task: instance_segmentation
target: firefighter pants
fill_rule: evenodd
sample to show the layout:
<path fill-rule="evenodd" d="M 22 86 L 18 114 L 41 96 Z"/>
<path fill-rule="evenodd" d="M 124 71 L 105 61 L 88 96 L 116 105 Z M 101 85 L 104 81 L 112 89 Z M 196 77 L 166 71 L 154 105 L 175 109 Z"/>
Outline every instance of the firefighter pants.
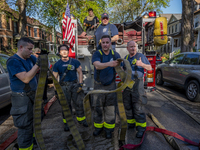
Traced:
<path fill-rule="evenodd" d="M 94 108 L 94 127 L 97 128 L 103 128 L 108 131 L 114 131 L 116 114 L 117 98 L 117 97 L 116 93 L 110 93 L 106 94 L 95 94 L 93 98 L 92 105 Z M 110 85 L 107 85 L 105 86 L 95 81 L 94 84 L 94 89 L 97 90 L 114 90 L 116 89 L 116 85 L 114 80 Z"/>
<path fill-rule="evenodd" d="M 81 121 L 85 120 L 84 110 L 83 105 L 84 91 L 82 90 L 81 92 L 77 93 L 78 87 L 78 86 L 77 82 L 64 82 L 64 86 L 62 83 L 62 88 L 64 93 L 67 100 L 67 102 L 71 112 L 72 114 L 72 102 L 70 101 L 73 101 L 73 105 L 76 111 L 77 121 Z M 66 123 L 66 121 L 64 115 L 63 116 L 63 122 Z"/>
<path fill-rule="evenodd" d="M 147 98 L 145 94 L 144 88 L 143 79 L 136 79 L 133 88 L 131 89 L 127 87 L 123 92 L 123 101 L 127 118 L 127 121 L 128 125 L 132 126 L 132 127 L 136 125 L 136 130 L 139 131 L 145 131 L 146 127 L 146 117 L 145 113 L 143 109 L 143 105 L 147 103 Z"/>
<path fill-rule="evenodd" d="M 18 129 L 18 135 L 17 142 L 18 140 L 19 149 L 22 149 L 27 148 L 32 149 L 33 145 L 33 107 L 35 96 L 35 92 L 30 92 L 32 93 L 27 94 L 23 92 L 22 93 L 12 92 L 11 100 L 12 104 L 11 110 L 10 113 L 11 114 L 13 118 L 14 124 Z"/>

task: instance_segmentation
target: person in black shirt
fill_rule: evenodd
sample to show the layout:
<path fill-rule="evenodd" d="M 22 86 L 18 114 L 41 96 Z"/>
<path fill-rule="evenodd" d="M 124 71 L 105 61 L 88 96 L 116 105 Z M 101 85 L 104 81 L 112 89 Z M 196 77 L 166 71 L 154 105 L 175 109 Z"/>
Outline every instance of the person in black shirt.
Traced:
<path fill-rule="evenodd" d="M 90 8 L 88 10 L 89 15 L 84 19 L 84 26 L 86 26 L 86 31 L 87 35 L 94 35 L 94 31 L 97 27 L 99 23 L 99 19 L 94 15 L 93 10 L 94 9 Z"/>

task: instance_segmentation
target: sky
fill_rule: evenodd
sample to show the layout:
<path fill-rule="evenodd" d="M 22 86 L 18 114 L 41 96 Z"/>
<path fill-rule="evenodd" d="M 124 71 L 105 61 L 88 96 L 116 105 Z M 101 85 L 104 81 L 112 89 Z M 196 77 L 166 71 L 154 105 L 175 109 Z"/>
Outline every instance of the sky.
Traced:
<path fill-rule="evenodd" d="M 169 7 L 165 8 L 161 8 L 161 9 L 163 12 L 163 14 L 178 14 L 176 13 L 181 14 L 182 14 L 182 1 L 180 0 L 170 0 Z"/>

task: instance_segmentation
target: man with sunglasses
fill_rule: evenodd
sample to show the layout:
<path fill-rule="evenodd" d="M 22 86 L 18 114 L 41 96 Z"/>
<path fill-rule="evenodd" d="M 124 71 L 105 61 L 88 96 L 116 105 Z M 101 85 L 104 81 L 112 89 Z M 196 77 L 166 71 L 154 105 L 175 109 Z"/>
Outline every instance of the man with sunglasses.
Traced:
<path fill-rule="evenodd" d="M 111 38 L 112 45 L 111 49 L 115 51 L 115 42 L 119 39 L 118 30 L 116 26 L 112 24 L 109 23 L 109 15 L 107 13 L 103 13 L 101 16 L 101 20 L 102 24 L 100 25 L 99 26 L 96 31 L 95 34 L 96 38 L 96 42 L 97 50 L 102 49 L 101 46 L 101 37 L 104 35 L 109 35 Z"/>

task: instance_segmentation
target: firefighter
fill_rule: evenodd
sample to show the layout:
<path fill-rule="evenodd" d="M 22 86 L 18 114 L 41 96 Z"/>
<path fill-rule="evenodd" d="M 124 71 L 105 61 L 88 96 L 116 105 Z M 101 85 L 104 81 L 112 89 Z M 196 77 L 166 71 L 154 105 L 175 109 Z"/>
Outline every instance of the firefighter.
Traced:
<path fill-rule="evenodd" d="M 111 39 L 109 35 L 103 35 L 101 39 L 101 43 L 102 49 L 99 50 L 94 53 L 92 57 L 92 63 L 94 66 L 95 71 L 94 72 L 94 89 L 97 90 L 112 90 L 116 89 L 115 79 L 116 73 L 114 67 L 118 66 L 118 61 L 115 60 L 121 56 L 116 52 L 110 49 L 111 43 Z M 94 100 L 92 104 L 94 108 L 94 124 L 95 130 L 93 133 L 94 137 L 95 136 L 99 135 L 103 129 L 103 126 L 106 133 L 106 138 L 112 138 L 112 133 L 114 130 L 115 124 L 116 110 L 116 106 L 117 100 L 116 93 L 110 93 L 108 94 L 100 94 L 94 95 Z"/>
<path fill-rule="evenodd" d="M 148 70 L 152 70 L 152 68 L 149 62 L 145 56 L 141 53 L 137 53 L 137 44 L 133 41 L 129 41 L 127 44 L 127 50 L 130 53 L 123 58 L 127 60 L 130 62 L 132 70 L 132 79 L 136 81 L 134 85 L 131 89 L 127 87 L 123 92 L 123 101 L 127 118 L 128 128 L 134 128 L 136 125 L 137 134 L 136 132 L 136 137 L 140 138 L 144 135 L 143 134 L 146 129 L 146 117 L 145 113 L 143 109 L 143 105 L 147 103 L 147 98 L 144 89 L 143 77 L 144 75 L 144 69 Z"/>
<path fill-rule="evenodd" d="M 94 15 L 93 10 L 94 9 L 90 8 L 88 10 L 88 14 L 89 14 L 84 20 L 84 26 L 86 26 L 86 31 L 87 35 L 94 35 L 94 32 L 97 27 L 99 24 L 99 19 Z"/>
<path fill-rule="evenodd" d="M 18 50 L 17 53 L 10 57 L 7 62 L 7 67 L 9 75 L 10 81 L 10 85 L 12 92 L 11 100 L 12 104 L 11 110 L 10 113 L 13 117 L 14 124 L 18 129 L 18 136 L 17 140 L 18 142 L 19 150 L 23 150 L 28 149 L 32 150 L 33 146 L 33 108 L 35 96 L 37 85 L 36 73 L 38 72 L 40 65 L 40 55 L 36 61 L 36 56 L 32 55 L 31 55 L 33 47 L 34 47 L 34 42 L 28 38 L 24 37 L 23 37 L 18 41 L 17 46 Z"/>
<path fill-rule="evenodd" d="M 57 80 L 59 76 L 60 81 L 59 81 L 67 100 L 68 105 L 72 114 L 72 108 L 71 101 L 72 99 L 75 108 L 77 117 L 76 117 L 78 122 L 81 124 L 83 124 L 83 126 L 88 127 L 85 116 L 84 117 L 83 101 L 84 93 L 82 89 L 83 83 L 83 77 L 81 65 L 79 61 L 68 56 L 69 52 L 69 48 L 67 45 L 63 44 L 64 45 L 59 46 L 58 51 L 61 57 L 61 59 L 57 62 L 54 65 L 53 70 L 53 74 Z M 65 125 L 64 130 L 66 131 L 70 131 L 63 114 L 63 121 Z M 79 78 L 79 82 L 78 84 L 77 76 L 77 72 L 78 74 Z"/>
<path fill-rule="evenodd" d="M 101 20 L 102 24 L 100 25 L 99 26 L 96 31 L 95 34 L 96 39 L 96 43 L 97 49 L 101 49 L 101 37 L 104 35 L 109 35 L 111 37 L 111 41 L 112 45 L 111 49 L 115 51 L 115 42 L 119 39 L 118 30 L 116 26 L 112 24 L 109 23 L 109 15 L 107 13 L 103 13 L 101 16 Z"/>

